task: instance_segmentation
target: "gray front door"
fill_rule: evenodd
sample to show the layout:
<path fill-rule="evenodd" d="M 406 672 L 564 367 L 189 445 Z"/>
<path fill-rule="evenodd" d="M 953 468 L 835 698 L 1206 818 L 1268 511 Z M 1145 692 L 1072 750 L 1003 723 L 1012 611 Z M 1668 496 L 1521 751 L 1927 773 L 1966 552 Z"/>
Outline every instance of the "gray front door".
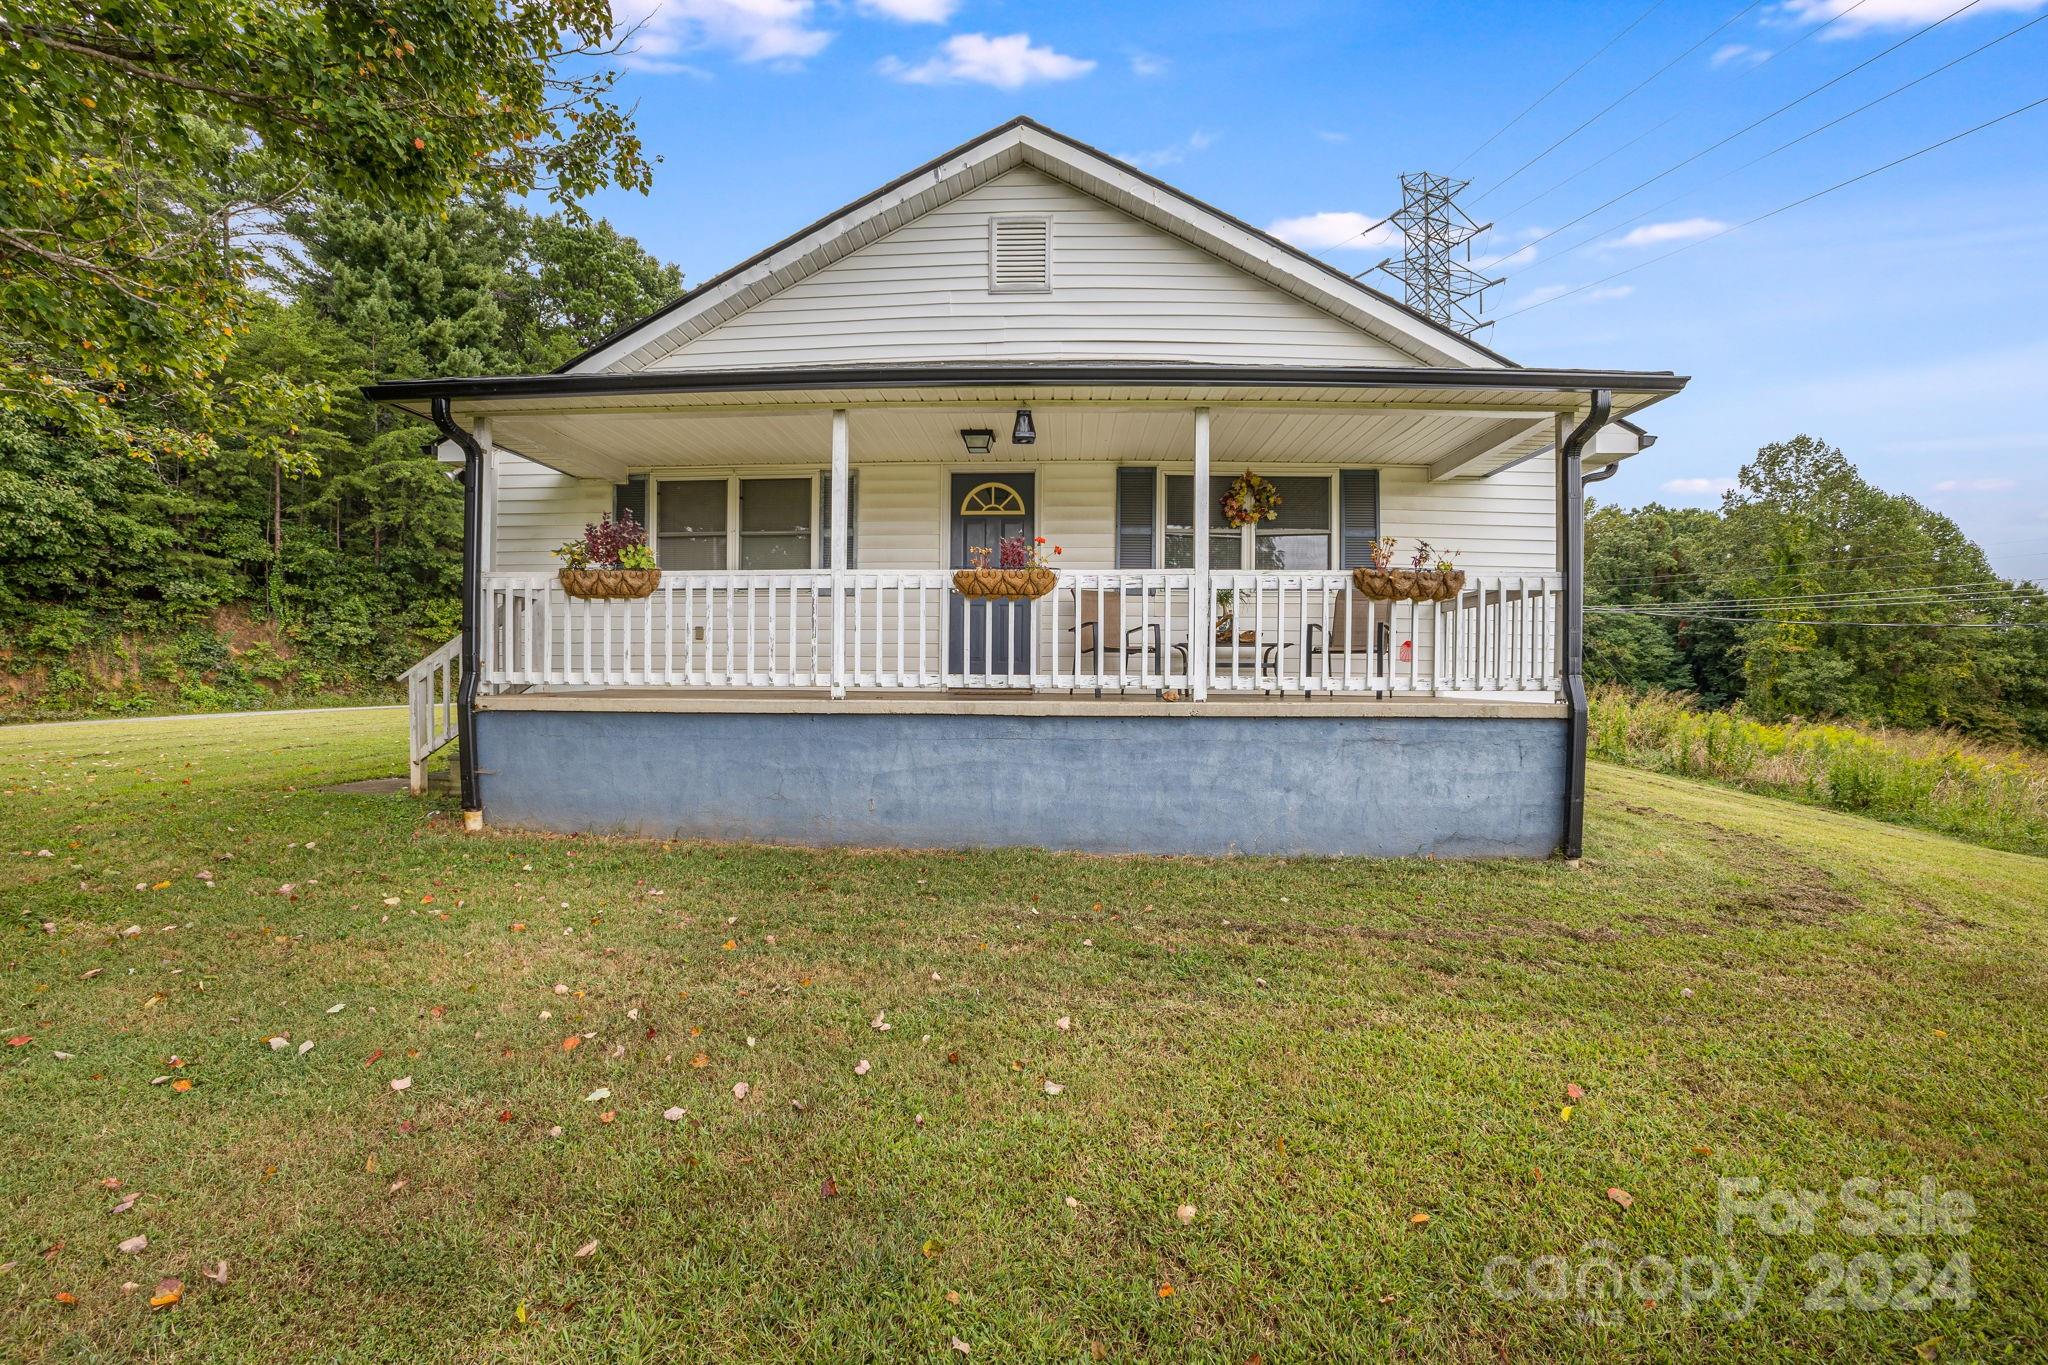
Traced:
<path fill-rule="evenodd" d="M 1006 537 L 1021 536 L 1029 542 L 1034 533 L 1034 476 L 1029 473 L 955 473 L 950 483 L 951 561 L 954 568 L 972 567 L 971 549 L 986 547 L 991 566 L 999 566 L 999 542 Z M 973 603 L 951 593 L 951 624 L 948 671 L 970 673 L 1028 671 L 1033 605 L 1026 602 Z"/>

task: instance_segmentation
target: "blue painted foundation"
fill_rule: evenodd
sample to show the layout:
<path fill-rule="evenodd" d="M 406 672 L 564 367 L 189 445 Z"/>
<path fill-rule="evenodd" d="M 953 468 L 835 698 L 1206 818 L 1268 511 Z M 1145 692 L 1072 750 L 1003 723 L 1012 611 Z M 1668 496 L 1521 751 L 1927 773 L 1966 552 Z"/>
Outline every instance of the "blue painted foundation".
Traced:
<path fill-rule="evenodd" d="M 1107 853 L 1548 856 L 1562 840 L 1567 727 L 1557 718 L 1018 716 L 926 714 L 730 714 L 488 710 L 477 714 L 483 805 L 490 825 L 559 831 L 832 846 L 959 848 L 1013 845 Z"/>

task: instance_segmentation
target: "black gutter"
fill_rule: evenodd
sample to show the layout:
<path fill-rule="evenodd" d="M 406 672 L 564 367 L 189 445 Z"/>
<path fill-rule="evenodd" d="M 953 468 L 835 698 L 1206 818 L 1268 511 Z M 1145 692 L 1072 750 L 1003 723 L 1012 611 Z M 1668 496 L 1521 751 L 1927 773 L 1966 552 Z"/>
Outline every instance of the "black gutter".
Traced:
<path fill-rule="evenodd" d="M 482 508 L 482 449 L 472 434 L 454 423 L 448 398 L 438 397 L 432 401 L 432 420 L 443 435 L 463 450 L 464 532 L 462 555 L 462 625 L 457 713 L 461 804 L 467 826 L 473 813 L 480 814 L 476 743 L 475 702 L 478 686 L 478 645 Z"/>
<path fill-rule="evenodd" d="M 1104 362 L 1090 363 L 804 367 L 790 369 L 526 375 L 390 380 L 366 386 L 363 393 L 372 400 L 396 402 L 444 399 L 483 401 L 521 398 L 814 390 L 1119 384 L 1197 387 L 1299 387 L 1365 390 L 1407 388 L 1497 390 L 1600 389 L 1664 395 L 1682 391 L 1689 379 L 1672 373 L 1554 369 L 1483 369 L 1428 367 L 1327 367 L 1156 365 Z"/>
<path fill-rule="evenodd" d="M 1563 543 L 1565 639 L 1562 654 L 1564 692 L 1568 711 L 1568 745 L 1562 852 L 1566 861 L 1575 863 L 1582 857 L 1588 732 L 1587 703 L 1583 671 L 1584 627 L 1584 498 L 1583 451 L 1610 419 L 1613 394 L 1606 388 L 1592 389 L 1588 414 L 1567 436 L 1560 452 L 1560 508 Z M 1608 478 L 1619 463 L 1596 477 Z"/>

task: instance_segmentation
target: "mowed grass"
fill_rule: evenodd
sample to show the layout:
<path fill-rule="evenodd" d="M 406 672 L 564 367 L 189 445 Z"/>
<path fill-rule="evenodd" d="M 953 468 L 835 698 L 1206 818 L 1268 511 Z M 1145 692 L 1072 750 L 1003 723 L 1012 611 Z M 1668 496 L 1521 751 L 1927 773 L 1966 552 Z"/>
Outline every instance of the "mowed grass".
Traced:
<path fill-rule="evenodd" d="M 323 790 L 401 768 L 403 716 L 393 712 L 0 730 L 0 905 L 0 1030 L 0 1120 L 0 1343 L 27 1360 L 1021 1360 L 2030 1359 L 2048 1349 L 2047 863 L 1815 809 L 1624 769 L 1595 768 L 1586 864 L 1103 859 L 1026 853 L 861 853 L 462 833 L 428 803 Z M 1928 1237 L 1853 1235 L 1832 1195 L 1853 1176 L 1970 1194 L 1971 1224 Z M 1828 1193 L 1811 1234 L 1716 1233 L 1718 1176 Z M 1733 1284 L 1690 1304 L 1649 1266 L 1646 1292 L 1600 1273 L 1653 1255 L 1764 1275 L 1748 1314 Z M 1919 1254 L 1937 1267 L 1968 1257 L 1970 1301 L 1874 1298 L 1875 1264 Z M 1808 1309 L 1826 1255 L 1864 1255 L 1863 1308 Z M 1517 1265 L 1559 1254 L 1586 1295 L 1533 1297 Z M 164 1275 L 184 1281 L 183 1302 L 153 1312 L 145 1301 Z"/>

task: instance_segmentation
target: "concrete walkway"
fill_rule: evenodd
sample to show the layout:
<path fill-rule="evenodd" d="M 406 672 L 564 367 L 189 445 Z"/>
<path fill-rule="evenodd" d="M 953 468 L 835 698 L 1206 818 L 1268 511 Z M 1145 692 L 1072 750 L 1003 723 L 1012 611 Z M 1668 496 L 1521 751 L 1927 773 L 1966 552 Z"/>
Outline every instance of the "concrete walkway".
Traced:
<path fill-rule="evenodd" d="M 7 723 L 0 726 L 0 732 L 70 726 L 112 724 L 131 724 L 172 721 L 222 720 L 240 718 L 330 714 L 371 711 L 402 711 L 406 709 L 404 704 L 348 706 L 208 713 L 188 713 L 148 716 L 105 717 L 65 721 Z"/>

